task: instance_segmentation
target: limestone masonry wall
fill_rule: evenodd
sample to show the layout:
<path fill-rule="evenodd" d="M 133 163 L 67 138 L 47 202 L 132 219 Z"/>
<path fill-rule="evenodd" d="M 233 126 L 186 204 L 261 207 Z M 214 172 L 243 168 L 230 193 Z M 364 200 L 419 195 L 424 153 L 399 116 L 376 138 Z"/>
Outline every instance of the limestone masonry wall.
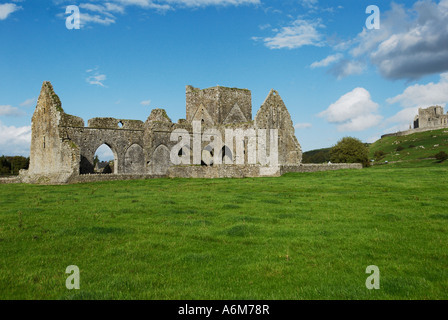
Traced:
<path fill-rule="evenodd" d="M 248 89 L 228 88 L 219 86 L 202 90 L 191 86 L 186 86 L 186 118 L 173 123 L 164 109 L 154 109 L 145 122 L 139 120 L 119 119 L 107 117 L 89 119 L 86 126 L 82 118 L 65 113 L 60 100 L 54 91 L 50 82 L 44 82 L 32 120 L 32 135 L 29 170 L 22 171 L 17 181 L 29 183 L 55 184 L 134 179 L 149 179 L 157 177 L 200 177 L 204 178 L 276 176 L 291 171 L 298 172 L 328 170 L 343 168 L 359 168 L 351 165 L 315 167 L 301 166 L 302 154 L 301 146 L 295 137 L 293 123 L 286 107 L 277 91 L 272 89 L 253 120 L 252 111 L 251 93 Z M 193 121 L 198 121 L 201 125 L 200 137 L 201 165 L 193 165 L 192 141 L 180 147 L 179 155 L 190 153 L 190 165 L 174 166 L 170 158 L 171 149 L 179 143 L 171 140 L 171 133 L 177 129 L 182 129 L 193 136 Z M 109 146 L 114 155 L 114 162 L 113 174 L 104 175 L 94 174 L 94 154 L 102 144 Z M 222 150 L 214 150 L 209 129 L 213 129 L 224 137 L 227 129 L 239 130 L 245 133 L 244 137 L 232 138 L 232 144 L 222 146 Z M 278 147 L 278 163 L 266 169 L 259 159 L 259 150 L 270 150 L 271 144 Z M 255 133 L 261 130 L 267 133 L 265 145 L 257 145 L 255 150 L 250 142 L 261 138 Z M 228 158 L 224 165 L 213 164 L 217 157 Z M 249 153 L 253 154 L 257 153 L 257 161 L 249 162 Z M 278 137 L 271 135 L 270 129 L 278 129 Z M 1 179 L 0 184 L 14 181 Z M 237 145 L 243 146 L 243 151 L 237 151 Z"/>

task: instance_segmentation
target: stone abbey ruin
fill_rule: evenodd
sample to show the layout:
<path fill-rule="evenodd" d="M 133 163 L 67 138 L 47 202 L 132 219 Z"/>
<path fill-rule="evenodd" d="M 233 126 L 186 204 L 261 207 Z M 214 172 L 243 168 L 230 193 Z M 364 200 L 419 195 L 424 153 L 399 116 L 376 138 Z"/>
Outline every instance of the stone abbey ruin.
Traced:
<path fill-rule="evenodd" d="M 19 178 L 20 182 L 58 184 L 105 180 L 144 179 L 159 177 L 200 177 L 204 178 L 278 176 L 286 172 L 319 171 L 346 168 L 360 168 L 360 164 L 318 165 L 301 165 L 302 153 L 300 144 L 295 136 L 293 124 L 289 113 L 279 94 L 275 90 L 271 91 L 253 119 L 252 112 L 251 92 L 246 89 L 228 88 L 219 86 L 201 90 L 190 86 L 186 86 L 186 118 L 174 124 L 163 109 L 154 109 L 146 121 L 109 118 L 95 118 L 88 120 L 87 128 L 82 118 L 64 113 L 61 102 L 50 82 L 44 82 L 32 120 L 32 132 L 29 169 L 21 172 Z M 208 128 L 218 129 L 224 136 L 224 131 L 229 128 L 251 132 L 260 128 L 267 130 L 278 129 L 278 161 L 273 169 L 263 171 L 264 165 L 257 163 L 249 164 L 247 160 L 250 136 L 244 137 L 243 144 L 245 161 L 238 161 L 236 147 L 238 141 L 232 146 L 223 146 L 221 150 L 210 149 L 210 139 L 201 139 L 202 157 L 201 165 L 174 165 L 170 159 L 171 149 L 179 142 L 170 140 L 171 133 L 178 128 L 193 134 L 193 122 L 200 122 L 202 133 Z M 104 144 L 108 145 L 114 154 L 113 174 L 94 174 L 94 156 L 97 149 Z M 215 165 L 210 159 L 214 151 L 220 153 L 220 157 L 228 157 L 224 163 Z M 273 141 L 266 138 L 267 144 Z"/>

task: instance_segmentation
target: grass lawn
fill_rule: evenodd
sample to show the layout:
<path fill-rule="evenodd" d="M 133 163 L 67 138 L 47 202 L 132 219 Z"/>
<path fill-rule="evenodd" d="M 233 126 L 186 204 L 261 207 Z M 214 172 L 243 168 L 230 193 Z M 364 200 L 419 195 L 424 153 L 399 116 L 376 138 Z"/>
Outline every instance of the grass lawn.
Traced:
<path fill-rule="evenodd" d="M 362 170 L 288 174 L 279 178 L 195 180 L 191 179 L 165 179 L 141 181 L 122 181 L 59 186 L 43 186 L 16 184 L 0 186 L 0 299 L 448 299 L 448 165 L 432 162 L 430 166 L 409 168 L 397 166 L 380 166 Z M 81 290 L 67 290 L 65 268 L 76 264 L 81 270 Z M 366 269 L 368 265 L 377 265 L 381 273 L 380 290 L 366 290 Z"/>

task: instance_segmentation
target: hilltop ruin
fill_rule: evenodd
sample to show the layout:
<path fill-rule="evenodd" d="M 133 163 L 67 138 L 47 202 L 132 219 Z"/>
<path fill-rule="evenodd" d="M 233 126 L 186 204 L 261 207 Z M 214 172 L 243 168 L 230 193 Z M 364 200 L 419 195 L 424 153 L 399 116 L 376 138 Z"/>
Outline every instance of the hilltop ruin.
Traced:
<path fill-rule="evenodd" d="M 444 114 L 444 108 L 440 106 L 431 106 L 427 108 L 418 108 L 418 115 L 415 116 L 413 123 L 409 126 L 409 130 L 388 134 L 383 135 L 382 137 L 393 136 L 403 136 L 411 134 L 418 132 L 422 132 L 448 128 L 448 113 Z"/>

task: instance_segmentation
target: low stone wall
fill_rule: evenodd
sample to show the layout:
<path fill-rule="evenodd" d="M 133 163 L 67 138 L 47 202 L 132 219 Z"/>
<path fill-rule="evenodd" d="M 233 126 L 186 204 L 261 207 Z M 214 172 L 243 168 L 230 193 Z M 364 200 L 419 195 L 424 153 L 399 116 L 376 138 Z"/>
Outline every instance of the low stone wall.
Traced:
<path fill-rule="evenodd" d="M 342 163 L 340 164 L 304 164 L 296 166 L 281 166 L 281 175 L 282 175 L 289 172 L 311 172 L 328 171 L 348 169 L 361 169 L 363 168 L 361 163 Z"/>
<path fill-rule="evenodd" d="M 14 177 L 10 177 L 0 178 L 0 184 L 4 184 L 19 183 L 21 182 L 19 177 L 17 176 L 12 176 Z"/>
<path fill-rule="evenodd" d="M 263 167 L 252 165 L 242 166 L 232 165 L 208 167 L 204 166 L 194 166 L 184 167 L 180 166 L 172 167 L 169 170 L 168 176 L 171 178 L 177 177 L 184 178 L 234 178 L 257 177 L 269 176 L 273 177 L 277 177 L 289 172 L 308 172 L 329 171 L 347 169 L 362 169 L 362 164 L 358 163 L 353 164 L 313 164 L 291 165 L 288 166 L 284 165 L 277 168 Z"/>
<path fill-rule="evenodd" d="M 272 167 L 262 167 L 255 165 L 224 165 L 211 167 L 203 166 L 175 166 L 170 168 L 167 175 L 131 174 L 93 174 L 73 175 L 62 182 L 53 182 L 63 180 L 53 180 L 48 177 L 40 176 L 35 176 L 31 177 L 24 174 L 22 176 L 9 178 L 0 178 L 0 184 L 13 183 L 57 184 L 67 184 L 109 181 L 134 180 L 142 180 L 160 178 L 207 178 L 211 179 L 218 178 L 235 178 L 258 177 L 277 177 L 289 172 L 309 172 L 328 171 L 346 169 L 362 169 L 362 164 L 357 163 L 353 164 L 307 164 Z"/>
<path fill-rule="evenodd" d="M 430 131 L 438 130 L 443 129 L 448 129 L 448 127 L 446 126 L 436 126 L 438 127 L 419 128 L 407 130 L 389 134 L 382 135 L 381 138 L 394 136 L 398 137 L 400 136 L 404 136 L 416 133 Z"/>
<path fill-rule="evenodd" d="M 176 166 L 169 168 L 168 175 L 171 178 L 235 178 L 256 177 L 260 177 L 260 167 L 253 165 L 222 165 L 218 166 L 209 167 L 205 166 Z"/>
<path fill-rule="evenodd" d="M 168 176 L 147 175 L 137 174 L 82 174 L 84 175 L 73 176 L 67 183 L 86 183 L 91 182 L 110 181 L 133 180 L 142 180 L 158 178 L 164 178 Z"/>

